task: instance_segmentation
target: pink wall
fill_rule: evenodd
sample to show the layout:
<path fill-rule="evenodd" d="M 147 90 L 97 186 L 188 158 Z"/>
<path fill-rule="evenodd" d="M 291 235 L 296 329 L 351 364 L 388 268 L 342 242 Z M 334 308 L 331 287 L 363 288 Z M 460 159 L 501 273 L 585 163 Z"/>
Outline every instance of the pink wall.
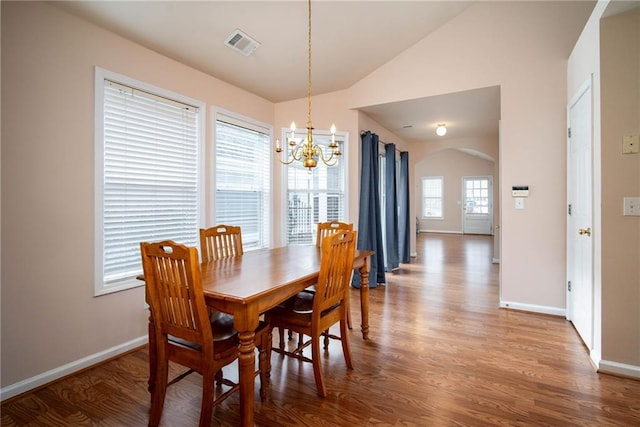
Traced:
<path fill-rule="evenodd" d="M 110 349 L 124 348 L 147 334 L 147 317 L 143 287 L 93 298 L 94 205 L 94 67 L 98 66 L 268 123 L 273 123 L 274 107 L 270 102 L 199 72 L 69 15 L 50 5 L 33 2 L 2 2 L 2 174 L 2 218 L 4 225 L 2 239 L 2 388 L 50 370 L 58 374 L 65 374 L 61 366 Z M 207 156 L 211 153 L 209 138 Z"/>

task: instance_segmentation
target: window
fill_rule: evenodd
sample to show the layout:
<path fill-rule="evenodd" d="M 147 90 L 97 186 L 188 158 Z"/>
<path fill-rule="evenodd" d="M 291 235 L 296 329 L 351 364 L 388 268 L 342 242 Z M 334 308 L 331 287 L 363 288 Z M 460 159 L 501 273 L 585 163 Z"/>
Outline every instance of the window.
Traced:
<path fill-rule="evenodd" d="M 271 229 L 270 225 L 271 199 L 271 146 L 271 127 L 227 113 L 216 112 L 215 124 L 215 224 L 239 225 L 242 229 L 243 250 L 248 250 L 268 247 L 270 243 Z"/>
<path fill-rule="evenodd" d="M 489 211 L 489 202 L 490 182 L 488 178 L 465 178 L 464 181 L 465 187 L 464 192 L 465 208 L 465 213 L 468 215 L 488 215 Z"/>
<path fill-rule="evenodd" d="M 423 218 L 438 219 L 443 219 L 443 177 L 423 177 L 422 180 L 423 214 Z"/>
<path fill-rule="evenodd" d="M 287 224 L 285 229 L 286 235 L 285 244 L 315 244 L 317 222 L 336 221 L 345 221 L 345 178 L 346 174 L 345 167 L 346 161 L 344 157 L 346 133 L 336 133 L 336 141 L 340 144 L 343 154 L 339 157 L 336 165 L 327 167 L 321 160 L 311 172 L 302 166 L 301 162 L 295 161 L 285 167 L 286 190 L 287 194 L 286 200 Z M 331 134 L 327 131 L 323 132 L 313 131 L 313 143 L 325 146 L 330 142 Z M 306 137 L 306 131 L 302 133 L 295 133 L 297 142 Z M 285 134 L 282 140 L 286 140 Z"/>
<path fill-rule="evenodd" d="M 95 296 L 143 285 L 136 277 L 142 272 L 139 245 L 141 241 L 156 241 L 168 239 L 191 246 L 197 245 L 200 214 L 202 115 L 204 107 L 201 103 L 96 67 L 96 149 L 95 180 L 96 198 Z"/>

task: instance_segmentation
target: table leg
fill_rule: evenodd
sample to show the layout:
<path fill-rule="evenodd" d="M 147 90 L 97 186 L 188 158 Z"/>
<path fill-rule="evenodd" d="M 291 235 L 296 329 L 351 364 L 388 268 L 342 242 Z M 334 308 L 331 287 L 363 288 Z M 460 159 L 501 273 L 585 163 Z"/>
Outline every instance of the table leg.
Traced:
<path fill-rule="evenodd" d="M 369 323 L 368 319 L 369 309 L 369 269 L 370 271 L 369 262 L 369 257 L 367 257 L 362 265 L 359 269 L 361 277 L 360 290 L 360 294 L 361 312 L 362 322 L 361 327 L 363 339 L 368 339 L 369 329 Z"/>
<path fill-rule="evenodd" d="M 254 376 L 255 370 L 255 331 L 247 331 L 239 333 L 240 342 L 239 347 L 239 372 L 241 425 L 247 427 L 252 427 L 254 424 L 254 396 L 255 380 Z"/>

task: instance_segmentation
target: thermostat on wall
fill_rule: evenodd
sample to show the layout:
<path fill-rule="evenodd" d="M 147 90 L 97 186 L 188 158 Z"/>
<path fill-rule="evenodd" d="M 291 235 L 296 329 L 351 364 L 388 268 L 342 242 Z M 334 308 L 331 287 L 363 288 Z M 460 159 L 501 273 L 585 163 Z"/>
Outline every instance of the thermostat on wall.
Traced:
<path fill-rule="evenodd" d="M 528 185 L 522 186 L 524 185 L 519 185 L 521 186 L 512 186 L 512 196 L 515 197 L 527 197 L 529 194 L 529 189 Z"/>

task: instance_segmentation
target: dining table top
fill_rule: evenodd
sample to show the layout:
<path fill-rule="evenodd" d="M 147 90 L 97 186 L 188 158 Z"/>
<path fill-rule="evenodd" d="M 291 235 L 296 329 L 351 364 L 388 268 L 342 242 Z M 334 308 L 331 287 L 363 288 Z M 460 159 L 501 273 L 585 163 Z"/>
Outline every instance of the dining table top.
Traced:
<path fill-rule="evenodd" d="M 241 256 L 223 259 L 211 262 L 201 263 L 201 281 L 207 304 L 224 311 L 231 312 L 235 311 L 225 307 L 230 304 L 258 304 L 258 311 L 263 312 L 281 302 L 278 295 L 290 293 L 290 287 L 302 288 L 314 284 L 317 280 L 320 270 L 322 250 L 314 245 L 296 245 L 269 249 L 264 249 L 246 252 Z M 354 259 L 354 266 L 371 255 L 372 251 L 357 250 Z"/>

